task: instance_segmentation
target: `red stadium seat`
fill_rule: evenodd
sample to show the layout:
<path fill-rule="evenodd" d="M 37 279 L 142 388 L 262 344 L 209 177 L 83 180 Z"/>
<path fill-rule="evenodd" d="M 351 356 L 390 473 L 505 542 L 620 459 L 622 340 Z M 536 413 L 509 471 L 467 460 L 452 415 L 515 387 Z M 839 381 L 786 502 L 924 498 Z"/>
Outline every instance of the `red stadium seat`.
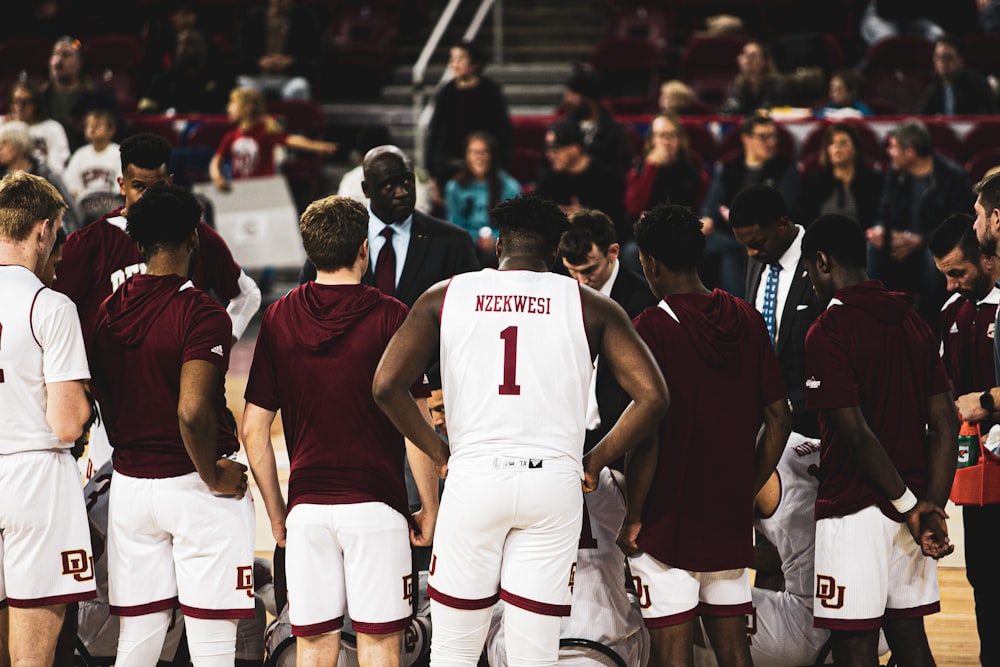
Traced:
<path fill-rule="evenodd" d="M 684 121 L 683 125 L 688 137 L 689 146 L 691 150 L 699 155 L 710 165 L 718 159 L 720 152 L 719 146 L 715 136 L 711 130 L 703 123 L 698 121 Z"/>
<path fill-rule="evenodd" d="M 1000 122 L 992 121 L 978 122 L 965 136 L 962 141 L 962 147 L 960 151 L 960 158 L 963 160 L 968 160 L 985 149 L 1000 146 Z"/>
<path fill-rule="evenodd" d="M 927 120 L 925 123 L 930 133 L 935 151 L 953 160 L 959 160 L 962 153 L 962 147 L 955 133 L 947 121 L 941 121 Z"/>
<path fill-rule="evenodd" d="M 135 116 L 128 121 L 128 126 L 131 133 L 138 133 L 142 132 L 149 133 L 165 138 L 173 147 L 179 145 L 181 141 L 181 135 L 178 129 L 175 119 L 165 116 Z"/>
<path fill-rule="evenodd" d="M 89 71 L 97 71 L 106 69 L 119 70 L 130 70 L 142 64 L 143 55 L 142 48 L 137 37 L 133 35 L 93 35 L 83 42 L 82 47 L 83 65 Z"/>
<path fill-rule="evenodd" d="M 590 57 L 590 61 L 594 69 L 602 78 L 606 95 L 614 97 L 629 96 L 646 96 L 655 100 L 659 83 L 659 52 L 653 41 L 640 37 L 612 37 L 603 40 L 593 47 Z"/>
<path fill-rule="evenodd" d="M 17 73 L 24 71 L 32 78 L 38 78 L 44 80 L 48 75 L 48 62 L 52 47 L 52 41 L 38 38 L 25 38 L 23 39 L 10 39 L 0 41 L 0 72 L 7 73 Z"/>
<path fill-rule="evenodd" d="M 277 117 L 285 117 L 285 130 L 291 133 L 303 134 L 319 139 L 324 137 L 326 128 L 326 119 L 321 105 L 313 100 L 270 100 L 267 105 L 268 113 Z"/>
<path fill-rule="evenodd" d="M 994 167 L 1000 166 L 1000 145 L 985 149 L 976 154 L 966 162 L 965 168 L 972 182 L 976 183 L 981 180 L 985 176 L 986 172 Z"/>
<path fill-rule="evenodd" d="M 186 144 L 190 145 L 205 146 L 211 148 L 213 152 L 217 149 L 223 137 L 234 125 L 223 117 L 211 117 L 192 121 L 192 126 L 186 138 Z"/>
<path fill-rule="evenodd" d="M 865 78 L 862 92 L 865 97 L 871 95 L 884 98 L 894 105 L 900 113 L 915 113 L 922 95 L 930 80 L 930 73 L 934 43 L 922 38 L 906 36 L 883 38 L 871 46 L 866 53 L 866 62 L 863 72 Z"/>
<path fill-rule="evenodd" d="M 710 37 L 694 36 L 689 42 L 679 65 L 680 78 L 689 84 L 698 96 L 705 102 L 720 104 L 738 71 L 737 58 L 747 40 L 743 37 L 721 36 Z"/>

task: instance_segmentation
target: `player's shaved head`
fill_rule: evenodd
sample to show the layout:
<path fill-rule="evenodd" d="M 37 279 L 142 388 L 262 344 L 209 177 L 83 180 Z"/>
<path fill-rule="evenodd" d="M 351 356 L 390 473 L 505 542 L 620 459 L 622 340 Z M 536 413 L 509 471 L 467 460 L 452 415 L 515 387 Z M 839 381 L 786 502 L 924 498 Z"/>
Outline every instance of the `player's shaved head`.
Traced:
<path fill-rule="evenodd" d="M 147 257 L 162 249 L 176 249 L 195 232 L 202 213 L 201 205 L 190 191 L 180 186 L 162 183 L 151 186 L 145 193 L 142 198 L 130 207 L 126 230 L 130 238 L 143 249 Z"/>

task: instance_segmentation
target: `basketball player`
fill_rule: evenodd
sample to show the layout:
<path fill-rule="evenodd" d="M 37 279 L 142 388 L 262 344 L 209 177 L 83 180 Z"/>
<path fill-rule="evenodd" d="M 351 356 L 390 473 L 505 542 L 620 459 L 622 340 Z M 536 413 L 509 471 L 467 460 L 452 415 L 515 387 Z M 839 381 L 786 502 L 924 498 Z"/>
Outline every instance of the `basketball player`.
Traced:
<path fill-rule="evenodd" d="M 147 266 L 146 273 L 131 276 L 101 307 L 91 351 L 95 362 L 94 384 L 100 391 L 113 449 L 114 477 L 109 499 L 108 554 L 109 595 L 112 613 L 121 616 L 117 666 L 152 665 L 160 654 L 173 609 L 179 605 L 184 614 L 190 653 L 196 667 L 234 664 L 237 619 L 254 617 L 252 573 L 254 517 L 244 466 L 230 459 L 239 446 L 234 434 L 227 426 L 223 381 L 232 343 L 231 322 L 223 307 L 188 280 L 191 259 L 198 245 L 201 206 L 190 192 L 173 185 L 156 185 L 130 208 L 126 231 L 139 248 Z"/>
<path fill-rule="evenodd" d="M 242 431 L 253 473 L 259 485 L 278 546 L 287 544 L 286 567 L 290 604 L 289 613 L 300 666 L 336 666 L 344 614 L 350 607 L 361 665 L 398 665 L 401 635 L 410 622 L 413 581 L 407 518 L 409 514 L 403 476 L 404 440 L 367 391 L 386 345 L 408 312 L 403 303 L 360 281 L 368 268 L 367 211 L 359 202 L 334 195 L 311 203 L 299 221 L 306 253 L 317 269 L 317 279 L 306 283 L 268 307 L 262 323 L 248 381 Z M 438 438 L 426 456 L 410 456 L 423 508 L 413 519 L 415 541 L 429 545 L 438 504 L 437 483 L 431 458 L 443 465 L 447 452 Z M 270 438 L 271 424 L 280 409 L 291 459 L 287 521 Z M 410 389 L 423 402 L 429 392 L 421 376 Z"/>
<path fill-rule="evenodd" d="M 382 357 L 373 386 L 376 401 L 407 437 L 430 451 L 440 441 L 407 391 L 438 351 L 451 452 L 430 570 L 428 590 L 435 627 L 432 643 L 433 665 L 476 666 L 489 628 L 492 605 L 504 599 L 507 654 L 511 664 L 553 665 L 557 662 L 560 618 L 570 613 L 570 576 L 578 545 L 582 518 L 581 476 L 587 491 L 596 488 L 598 471 L 629 449 L 663 414 L 668 400 L 665 383 L 619 305 L 568 277 L 548 274 L 560 236 L 567 226 L 565 215 L 553 203 L 531 196 L 505 201 L 491 211 L 491 225 L 499 229 L 499 269 L 460 275 L 432 287 L 418 301 Z M 589 383 L 596 354 L 602 354 L 619 383 L 634 399 L 614 428 L 582 461 Z"/>
<path fill-rule="evenodd" d="M 0 663 L 19 665 L 51 665 L 66 603 L 93 598 L 95 590 L 90 540 L 77 468 L 69 450 L 93 412 L 84 387 L 90 377 L 79 320 L 71 301 L 44 286 L 39 277 L 51 253 L 67 205 L 55 189 L 43 179 L 19 171 L 0 180 Z"/>
<path fill-rule="evenodd" d="M 125 231 L 129 211 L 149 187 L 158 183 L 171 183 L 173 178 L 169 171 L 171 148 L 167 140 L 155 135 L 143 133 L 134 135 L 122 141 L 120 149 L 122 174 L 118 181 L 126 204 L 67 237 L 54 288 L 70 297 L 77 306 L 87 346 L 91 344 L 99 307 L 128 277 L 146 270 L 145 260 Z M 198 251 L 193 259 L 189 276 L 195 286 L 228 303 L 227 310 L 232 320 L 232 335 L 235 341 L 244 332 L 261 303 L 260 291 L 252 279 L 244 273 L 235 261 L 221 236 L 202 222 L 198 224 Z M 112 455 L 104 429 L 100 425 L 92 431 L 87 478 Z"/>
<path fill-rule="evenodd" d="M 624 566 L 624 555 L 615 540 L 625 515 L 624 478 L 620 472 L 607 468 L 601 471 L 597 489 L 584 496 L 584 515 L 573 577 L 571 615 L 561 622 L 560 639 L 583 639 L 599 644 L 613 651 L 628 665 L 646 665 L 649 657 L 649 636 L 643 624 L 635 592 L 626 588 L 626 570 Z M 503 611 L 506 605 L 501 602 L 494 609 L 486 647 L 490 667 L 507 667 Z M 560 649 L 559 667 L 594 667 L 596 656 L 592 649 L 576 646 L 567 646 Z"/>
<path fill-rule="evenodd" d="M 957 456 L 957 416 L 935 337 L 904 295 L 886 291 L 880 282 L 867 280 L 865 238 L 855 220 L 838 214 L 819 217 L 804 234 L 802 249 L 805 266 L 822 305 L 829 303 L 807 334 L 807 408 L 819 410 L 821 437 L 820 483 L 816 503 L 815 626 L 830 629 L 834 660 L 839 665 L 868 665 L 876 663 L 878 631 L 881 625 L 898 664 L 917 667 L 934 664 L 924 630 L 923 617 L 940 609 L 935 559 L 951 553 L 943 509 L 951 487 Z"/>

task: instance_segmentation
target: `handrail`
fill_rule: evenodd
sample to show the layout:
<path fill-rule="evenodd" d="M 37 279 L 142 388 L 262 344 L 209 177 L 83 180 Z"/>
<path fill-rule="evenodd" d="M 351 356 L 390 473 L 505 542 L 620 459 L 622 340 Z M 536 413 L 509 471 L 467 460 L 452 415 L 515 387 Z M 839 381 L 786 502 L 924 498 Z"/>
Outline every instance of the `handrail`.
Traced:
<path fill-rule="evenodd" d="M 426 167 L 424 140 L 434 109 L 432 94 L 428 103 L 424 88 L 424 79 L 430 59 L 440 43 L 462 0 L 449 0 L 412 69 L 414 136 L 414 160 L 417 165 Z M 463 41 L 472 41 L 476 36 L 483 23 L 490 8 L 494 8 L 494 33 L 493 37 L 494 63 L 502 63 L 502 13 L 500 0 L 482 0 L 473 18 L 462 37 Z M 446 68 L 433 90 L 435 94 L 451 79 L 451 72 Z"/>

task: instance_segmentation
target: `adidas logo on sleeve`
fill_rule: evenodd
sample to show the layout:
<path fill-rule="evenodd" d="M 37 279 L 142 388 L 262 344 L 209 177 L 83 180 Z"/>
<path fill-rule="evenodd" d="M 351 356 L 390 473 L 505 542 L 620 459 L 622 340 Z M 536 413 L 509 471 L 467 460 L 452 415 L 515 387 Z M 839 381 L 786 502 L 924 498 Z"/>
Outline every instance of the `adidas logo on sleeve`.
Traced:
<path fill-rule="evenodd" d="M 224 350 L 222 345 L 221 344 L 215 346 L 211 348 L 210 352 L 211 352 L 221 357 L 224 356 Z"/>

